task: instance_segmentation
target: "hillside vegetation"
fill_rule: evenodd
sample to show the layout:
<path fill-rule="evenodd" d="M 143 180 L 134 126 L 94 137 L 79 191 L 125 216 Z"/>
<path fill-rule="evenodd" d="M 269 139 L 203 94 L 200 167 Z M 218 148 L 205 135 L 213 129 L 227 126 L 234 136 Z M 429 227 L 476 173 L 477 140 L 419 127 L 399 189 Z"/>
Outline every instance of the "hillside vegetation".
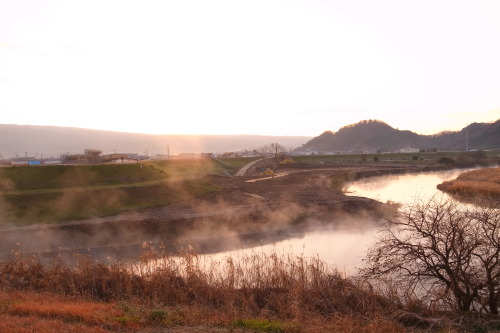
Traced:
<path fill-rule="evenodd" d="M 467 141 L 469 149 L 500 149 L 500 119 L 493 123 L 473 123 L 460 131 L 454 132 L 445 132 L 432 135 L 422 135 L 406 130 L 402 130 L 396 129 L 381 121 L 377 120 L 367 120 L 354 124 L 343 127 L 336 132 L 327 131 L 320 135 L 312 139 L 300 147 L 295 150 L 299 151 L 310 150 L 324 152 L 339 152 L 360 151 L 377 152 L 378 150 L 390 152 L 409 147 L 420 149 L 435 149 L 443 151 L 462 151 L 466 149 Z"/>

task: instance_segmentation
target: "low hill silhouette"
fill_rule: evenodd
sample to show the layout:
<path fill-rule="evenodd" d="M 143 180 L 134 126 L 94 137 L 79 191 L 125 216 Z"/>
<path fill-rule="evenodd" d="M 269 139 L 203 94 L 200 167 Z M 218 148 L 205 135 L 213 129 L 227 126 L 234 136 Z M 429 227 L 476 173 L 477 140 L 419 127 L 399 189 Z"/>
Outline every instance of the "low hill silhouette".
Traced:
<path fill-rule="evenodd" d="M 296 148 L 311 138 L 303 136 L 276 136 L 254 135 L 159 135 L 119 132 L 66 127 L 0 124 L 0 154 L 5 158 L 18 156 L 23 158 L 27 153 L 30 157 L 38 154 L 47 157 L 70 153 L 82 153 L 84 149 L 90 148 L 101 150 L 105 153 L 119 152 L 124 153 L 135 153 L 152 155 L 157 154 L 167 154 L 167 146 L 169 146 L 171 154 L 185 153 L 218 152 L 224 152 L 248 149 L 254 149 L 273 142 L 277 142 L 288 148 Z"/>
<path fill-rule="evenodd" d="M 405 148 L 412 148 L 428 150 L 432 149 L 458 151 L 468 149 L 486 150 L 493 149 L 500 149 L 500 119 L 492 123 L 473 123 L 459 131 L 453 132 L 444 132 L 433 135 L 422 135 L 406 130 L 397 130 L 381 120 L 364 120 L 352 125 L 345 126 L 336 132 L 327 131 L 309 141 L 295 150 L 298 151 L 339 152 L 376 152 L 395 151 Z"/>

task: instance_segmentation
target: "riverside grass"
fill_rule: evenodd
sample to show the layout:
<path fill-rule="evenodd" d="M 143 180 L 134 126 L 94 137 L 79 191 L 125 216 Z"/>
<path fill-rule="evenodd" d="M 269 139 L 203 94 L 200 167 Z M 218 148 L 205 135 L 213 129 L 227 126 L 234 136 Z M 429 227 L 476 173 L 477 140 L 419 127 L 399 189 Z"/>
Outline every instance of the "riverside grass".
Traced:
<path fill-rule="evenodd" d="M 466 197 L 479 196 L 486 198 L 495 199 L 498 201 L 500 198 L 500 167 L 495 168 L 488 168 L 470 171 L 462 173 L 454 180 L 444 182 L 438 186 L 439 189 L 449 193 L 461 195 Z"/>
<path fill-rule="evenodd" d="M 163 253 L 160 248 L 148 248 L 146 243 L 141 259 L 131 261 L 99 261 L 78 255 L 69 263 L 57 258 L 43 260 L 37 256 L 14 253 L 10 260 L 0 263 L 0 331 L 5 333 L 22 332 L 104 332 L 154 332 L 171 330 L 175 332 L 371 332 L 467 332 L 474 328 L 485 332 L 500 325 L 499 321 L 467 319 L 458 325 L 453 321 L 464 314 L 437 313 L 441 319 L 417 319 L 432 313 L 417 302 L 404 303 L 392 294 L 381 295 L 356 280 L 343 276 L 318 258 L 276 253 L 265 254 L 257 252 L 242 257 L 230 256 L 216 260 L 191 253 L 174 256 Z M 420 313 L 414 318 L 408 311 Z"/>
<path fill-rule="evenodd" d="M 74 264 L 67 264 L 58 259 L 46 263 L 36 256 L 14 255 L 10 261 L 0 263 L 0 319 L 0 330 L 5 333 L 18 332 L 15 324 L 33 327 L 32 331 L 42 332 L 37 325 L 60 326 L 52 331 L 87 332 L 96 327 L 96 332 L 136 332 L 149 327 L 185 327 L 188 333 L 190 327 L 223 328 L 228 330 L 239 329 L 247 332 L 311 332 L 352 330 L 362 332 L 407 332 L 407 328 L 389 318 L 398 307 L 388 299 L 365 290 L 327 266 L 317 258 L 312 258 L 274 253 L 269 255 L 258 253 L 237 259 L 229 257 L 218 261 L 209 260 L 205 257 L 187 253 L 177 257 L 165 255 L 151 249 L 146 249 L 140 261 L 107 264 L 79 256 Z"/>

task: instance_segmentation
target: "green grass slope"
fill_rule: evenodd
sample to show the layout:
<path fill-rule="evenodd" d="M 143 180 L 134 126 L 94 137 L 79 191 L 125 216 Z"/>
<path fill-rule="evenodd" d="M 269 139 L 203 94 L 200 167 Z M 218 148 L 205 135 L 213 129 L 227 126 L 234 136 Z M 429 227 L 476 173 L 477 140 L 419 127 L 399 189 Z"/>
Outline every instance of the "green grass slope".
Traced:
<path fill-rule="evenodd" d="M 0 225 L 25 225 L 37 223 L 52 223 L 96 217 L 108 216 L 139 209 L 164 206 L 180 200 L 203 197 L 219 191 L 218 187 L 202 179 L 204 175 L 230 173 L 234 172 L 233 168 L 208 158 L 207 160 L 189 160 L 149 162 L 138 164 L 31 166 L 17 166 L 0 168 Z"/>

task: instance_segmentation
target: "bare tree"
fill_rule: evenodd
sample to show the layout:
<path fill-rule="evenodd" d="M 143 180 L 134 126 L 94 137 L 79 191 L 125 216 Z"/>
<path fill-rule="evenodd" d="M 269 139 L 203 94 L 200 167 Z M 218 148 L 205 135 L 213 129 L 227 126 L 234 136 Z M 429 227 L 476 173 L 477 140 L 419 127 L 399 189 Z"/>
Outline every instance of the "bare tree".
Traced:
<path fill-rule="evenodd" d="M 473 252 L 474 257 L 478 265 L 481 269 L 479 276 L 482 278 L 479 282 L 483 288 L 480 291 L 480 296 L 484 295 L 487 299 L 487 304 L 491 313 L 498 314 L 498 304 L 500 300 L 500 213 L 499 209 L 492 208 L 490 209 L 484 209 L 479 212 L 475 212 L 475 218 L 478 220 L 476 233 L 479 237 L 479 244 Z"/>
<path fill-rule="evenodd" d="M 287 149 L 279 143 L 271 143 L 271 144 L 263 146 L 253 151 L 258 154 L 263 158 L 267 158 L 271 161 L 272 165 L 273 178 L 275 174 L 277 167 L 279 163 L 287 154 Z"/>
<path fill-rule="evenodd" d="M 441 198 L 409 205 L 393 218 L 386 221 L 381 228 L 378 240 L 367 254 L 366 266 L 361 272 L 361 277 L 376 280 L 390 276 L 395 283 L 418 286 L 417 294 L 428 300 L 437 298 L 442 302 L 462 311 L 469 311 L 478 307 L 497 315 L 500 290 L 500 210 L 493 208 L 472 208 L 451 200 L 445 200 Z M 487 306 L 482 305 L 481 299 L 487 298 Z"/>

